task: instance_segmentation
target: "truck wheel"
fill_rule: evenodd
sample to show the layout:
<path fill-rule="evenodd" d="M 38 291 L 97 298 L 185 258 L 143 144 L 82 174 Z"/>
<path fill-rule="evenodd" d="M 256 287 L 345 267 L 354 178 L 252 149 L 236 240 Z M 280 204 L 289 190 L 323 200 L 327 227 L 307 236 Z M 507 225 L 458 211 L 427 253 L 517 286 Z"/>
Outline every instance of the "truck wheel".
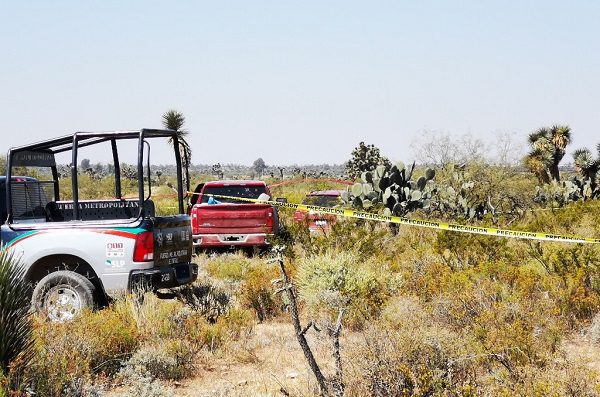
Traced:
<path fill-rule="evenodd" d="M 95 287 L 87 278 L 77 273 L 70 271 L 58 271 L 49 274 L 39 281 L 33 292 L 32 299 L 32 304 L 36 311 L 46 313 L 51 321 L 62 322 L 71 320 L 85 308 L 92 308 L 94 304 Z"/>

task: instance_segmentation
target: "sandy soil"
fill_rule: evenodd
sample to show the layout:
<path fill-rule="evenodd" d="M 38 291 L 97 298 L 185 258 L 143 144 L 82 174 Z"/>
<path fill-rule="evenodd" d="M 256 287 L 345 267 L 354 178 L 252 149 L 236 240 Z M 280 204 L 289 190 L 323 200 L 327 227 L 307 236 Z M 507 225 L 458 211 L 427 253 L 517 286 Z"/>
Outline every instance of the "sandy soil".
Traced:
<path fill-rule="evenodd" d="M 215 354 L 206 353 L 198 359 L 198 368 L 196 377 L 172 385 L 176 396 L 185 397 L 221 397 L 256 396 L 316 396 L 317 386 L 295 337 L 292 325 L 282 318 L 281 322 L 276 321 L 256 325 L 251 335 L 242 337 L 242 341 L 231 344 L 226 350 Z M 330 341 L 322 331 L 319 335 L 312 329 L 307 336 L 317 360 L 326 376 L 334 372 L 330 348 Z M 121 396 L 126 388 L 117 388 L 109 391 L 105 396 L 110 397 Z"/>
<path fill-rule="evenodd" d="M 312 396 L 316 387 L 299 345 L 295 339 L 292 325 L 287 323 L 274 322 L 256 325 L 252 335 L 243 341 L 231 347 L 219 357 L 203 357 L 197 377 L 187 382 L 177 389 L 177 396 L 209 396 L 213 397 L 230 396 L 280 396 L 284 395 L 303 396 Z M 326 365 L 331 361 L 326 338 L 315 337 L 314 331 L 308 338 L 324 371 L 330 370 Z"/>
<path fill-rule="evenodd" d="M 577 335 L 569 338 L 563 342 L 563 348 L 569 360 L 576 362 L 584 363 L 600 375 L 600 344 L 594 343 L 584 336 Z"/>

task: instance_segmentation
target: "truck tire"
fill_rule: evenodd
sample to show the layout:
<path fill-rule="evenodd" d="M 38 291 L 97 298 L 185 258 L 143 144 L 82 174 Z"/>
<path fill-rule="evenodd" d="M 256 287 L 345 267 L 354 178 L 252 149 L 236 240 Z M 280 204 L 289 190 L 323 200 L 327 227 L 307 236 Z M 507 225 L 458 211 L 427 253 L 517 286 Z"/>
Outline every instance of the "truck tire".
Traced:
<path fill-rule="evenodd" d="M 64 270 L 66 271 L 57 271 L 49 274 L 40 280 L 33 291 L 32 300 L 32 304 L 36 311 L 45 313 L 51 321 L 62 322 L 71 320 L 83 310 L 94 306 L 95 287 L 87 278 L 77 273 Z"/>

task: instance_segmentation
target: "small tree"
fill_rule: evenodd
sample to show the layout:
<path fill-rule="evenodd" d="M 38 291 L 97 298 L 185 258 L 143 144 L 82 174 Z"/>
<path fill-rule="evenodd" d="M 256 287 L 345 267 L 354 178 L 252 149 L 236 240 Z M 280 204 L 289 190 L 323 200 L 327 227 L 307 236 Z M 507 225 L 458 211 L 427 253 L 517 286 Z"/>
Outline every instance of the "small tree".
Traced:
<path fill-rule="evenodd" d="M 388 158 L 381 156 L 379 148 L 378 148 L 371 144 L 367 146 L 364 142 L 360 142 L 358 147 L 353 150 L 351 154 L 351 158 L 345 165 L 348 174 L 350 178 L 354 179 L 360 176 L 362 172 L 374 170 L 379 165 L 392 166 Z"/>
<path fill-rule="evenodd" d="M 98 163 L 94 165 L 93 169 L 96 175 L 102 176 L 104 173 L 104 168 L 103 164 L 99 163 Z"/>
<path fill-rule="evenodd" d="M 261 158 L 257 158 L 259 159 L 255 160 L 252 167 L 254 171 L 258 174 L 259 177 L 262 176 L 262 175 L 266 168 L 266 165 L 263 159 Z"/>
<path fill-rule="evenodd" d="M 91 164 L 89 159 L 85 158 L 81 160 L 80 166 L 80 170 L 82 170 L 84 171 L 91 167 Z"/>
<path fill-rule="evenodd" d="M 444 131 L 424 130 L 410 144 L 415 157 L 419 162 L 433 166 L 444 168 L 450 164 L 460 164 L 481 161 L 486 155 L 486 146 L 484 142 L 468 133 L 460 135 Z"/>

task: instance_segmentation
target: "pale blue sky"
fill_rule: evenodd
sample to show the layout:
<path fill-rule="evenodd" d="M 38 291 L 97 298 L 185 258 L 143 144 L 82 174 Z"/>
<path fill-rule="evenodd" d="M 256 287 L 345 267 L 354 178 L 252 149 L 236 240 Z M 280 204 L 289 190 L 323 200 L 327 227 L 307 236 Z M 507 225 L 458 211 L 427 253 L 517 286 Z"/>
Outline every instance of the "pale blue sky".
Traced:
<path fill-rule="evenodd" d="M 568 123 L 576 138 L 570 151 L 579 146 L 593 147 L 600 139 L 600 1 L 281 1 L 5 1 L 0 2 L 0 108 L 3 148 L 81 130 L 108 130 L 159 126 L 161 114 L 172 107 L 185 113 L 196 163 L 250 163 L 260 155 L 268 163 L 343 163 L 360 140 L 378 145 L 391 159 L 412 159 L 409 143 L 425 129 L 480 135 L 490 142 L 498 132 L 515 132 L 524 136 L 537 127 L 554 123 Z M 167 160 L 154 149 L 155 163 Z"/>

